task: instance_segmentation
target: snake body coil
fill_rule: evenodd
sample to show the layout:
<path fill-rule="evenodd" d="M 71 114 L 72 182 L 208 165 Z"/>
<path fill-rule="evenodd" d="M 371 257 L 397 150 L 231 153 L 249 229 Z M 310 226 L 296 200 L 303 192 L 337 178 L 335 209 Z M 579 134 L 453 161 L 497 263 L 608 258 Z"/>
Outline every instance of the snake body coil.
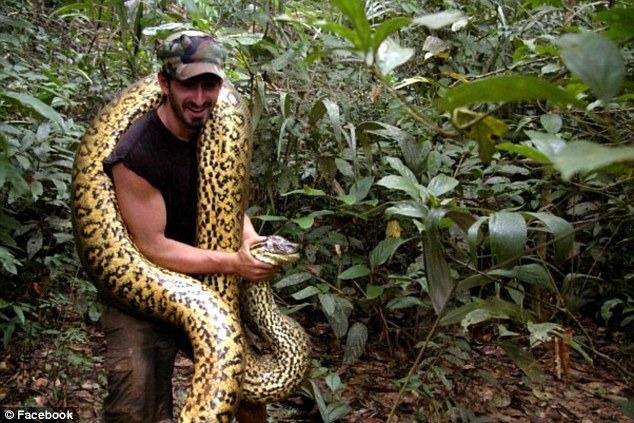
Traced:
<path fill-rule="evenodd" d="M 149 77 L 132 85 L 103 109 L 82 138 L 74 162 L 72 188 L 72 219 L 79 256 L 86 271 L 104 299 L 132 311 L 173 323 L 184 330 L 191 340 L 194 354 L 194 371 L 190 393 L 181 411 L 181 421 L 229 422 L 241 397 L 253 402 L 267 402 L 281 399 L 291 393 L 305 377 L 310 365 L 308 336 L 298 324 L 277 310 L 268 283 L 242 283 L 236 275 L 226 274 L 209 275 L 200 280 L 160 268 L 147 260 L 135 247 L 119 214 L 112 182 L 103 170 L 102 162 L 113 150 L 118 139 L 136 119 L 161 103 L 163 96 L 155 77 Z M 219 96 L 218 103 L 199 140 L 199 162 L 197 244 L 200 248 L 236 252 L 240 245 L 251 149 L 251 127 L 249 111 L 231 84 L 225 84 Z M 267 360 L 252 354 L 243 334 L 240 301 L 244 317 L 271 347 L 272 358 Z"/>

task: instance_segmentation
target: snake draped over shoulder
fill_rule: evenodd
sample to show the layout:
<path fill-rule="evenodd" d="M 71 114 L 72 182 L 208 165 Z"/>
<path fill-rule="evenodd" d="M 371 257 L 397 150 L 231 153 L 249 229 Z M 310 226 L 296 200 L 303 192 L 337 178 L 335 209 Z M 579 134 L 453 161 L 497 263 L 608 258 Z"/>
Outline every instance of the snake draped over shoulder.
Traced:
<path fill-rule="evenodd" d="M 112 182 L 103 169 L 103 161 L 113 150 L 119 138 L 137 118 L 160 105 L 163 96 L 155 76 L 138 81 L 105 106 L 82 138 L 75 158 L 72 182 L 72 221 L 78 253 L 83 266 L 104 300 L 130 311 L 175 324 L 186 332 L 192 342 L 194 365 L 191 388 L 180 415 L 182 422 L 229 422 L 242 398 L 254 403 L 263 403 L 282 399 L 294 391 L 306 376 L 310 366 L 310 343 L 307 335 L 298 323 L 278 311 L 269 283 L 249 283 L 232 274 L 212 274 L 199 279 L 166 270 L 148 261 L 134 245 L 120 216 Z M 243 215 L 246 203 L 251 153 L 251 124 L 249 111 L 234 87 L 225 81 L 212 116 L 200 135 L 198 143 L 198 194 L 197 247 L 223 251 L 237 251 L 241 244 Z M 243 328 L 243 319 L 266 341 L 271 351 L 269 359 L 254 355 L 246 341 Z"/>

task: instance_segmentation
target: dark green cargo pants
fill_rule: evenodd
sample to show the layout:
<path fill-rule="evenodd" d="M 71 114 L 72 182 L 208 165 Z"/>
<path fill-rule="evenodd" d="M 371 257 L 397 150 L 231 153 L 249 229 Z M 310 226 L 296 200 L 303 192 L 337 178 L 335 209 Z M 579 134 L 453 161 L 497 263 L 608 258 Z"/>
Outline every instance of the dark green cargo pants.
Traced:
<path fill-rule="evenodd" d="M 176 356 L 179 350 L 192 358 L 192 348 L 187 336 L 177 328 L 165 323 L 128 314 L 113 306 L 102 305 L 102 323 L 106 340 L 106 366 L 108 381 L 108 394 L 103 404 L 103 423 L 170 423 L 173 417 L 172 376 Z M 267 421 L 265 404 L 254 404 L 242 401 L 236 415 L 237 421 L 241 423 L 263 423 Z"/>
<path fill-rule="evenodd" d="M 172 375 L 176 356 L 179 349 L 185 350 L 189 354 L 191 350 L 186 336 L 178 329 L 165 323 L 133 316 L 112 306 L 104 305 L 102 309 L 102 322 L 106 340 L 106 365 L 108 381 L 108 394 L 103 404 L 103 418 L 105 423 L 153 423 L 168 421 L 172 418 Z"/>

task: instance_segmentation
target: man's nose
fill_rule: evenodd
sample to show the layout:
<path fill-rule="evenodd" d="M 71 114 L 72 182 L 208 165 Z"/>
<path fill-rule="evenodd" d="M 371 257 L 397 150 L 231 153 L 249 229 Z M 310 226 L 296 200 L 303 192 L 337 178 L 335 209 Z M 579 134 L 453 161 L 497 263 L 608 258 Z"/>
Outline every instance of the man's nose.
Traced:
<path fill-rule="evenodd" d="M 206 93 L 203 86 L 201 85 L 197 85 L 194 89 L 193 96 L 193 100 L 197 105 L 201 105 L 207 102 Z"/>

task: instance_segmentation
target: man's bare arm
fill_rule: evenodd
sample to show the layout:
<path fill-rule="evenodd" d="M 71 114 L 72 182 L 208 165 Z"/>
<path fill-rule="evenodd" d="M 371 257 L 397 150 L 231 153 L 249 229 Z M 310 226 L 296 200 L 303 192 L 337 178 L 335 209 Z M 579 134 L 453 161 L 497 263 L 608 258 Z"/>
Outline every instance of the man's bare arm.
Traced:
<path fill-rule="evenodd" d="M 166 207 L 161 193 L 147 181 L 121 163 L 116 163 L 112 169 L 118 203 L 124 220 L 132 238 L 139 249 L 149 260 L 158 265 L 177 272 L 191 274 L 226 273 L 236 273 L 249 281 L 260 281 L 271 277 L 278 271 L 275 267 L 262 263 L 251 256 L 249 252 L 250 246 L 266 238 L 256 235 L 249 219 L 245 217 L 246 232 L 243 244 L 238 252 L 232 253 L 200 249 L 169 238 L 165 237 L 166 219 Z"/>

